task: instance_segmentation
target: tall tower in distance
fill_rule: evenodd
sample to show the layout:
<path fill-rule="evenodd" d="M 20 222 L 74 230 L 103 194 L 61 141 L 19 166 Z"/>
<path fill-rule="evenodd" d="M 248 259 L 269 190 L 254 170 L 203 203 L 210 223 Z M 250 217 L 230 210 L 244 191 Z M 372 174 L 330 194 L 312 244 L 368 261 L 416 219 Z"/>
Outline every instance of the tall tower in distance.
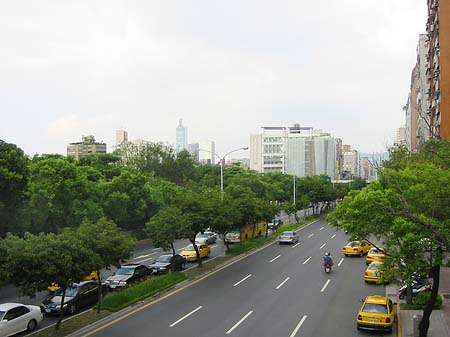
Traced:
<path fill-rule="evenodd" d="M 179 124 L 176 129 L 176 152 L 178 153 L 183 150 L 186 149 L 187 149 L 187 128 L 185 128 L 182 124 L 182 119 L 180 119 L 179 122 Z"/>

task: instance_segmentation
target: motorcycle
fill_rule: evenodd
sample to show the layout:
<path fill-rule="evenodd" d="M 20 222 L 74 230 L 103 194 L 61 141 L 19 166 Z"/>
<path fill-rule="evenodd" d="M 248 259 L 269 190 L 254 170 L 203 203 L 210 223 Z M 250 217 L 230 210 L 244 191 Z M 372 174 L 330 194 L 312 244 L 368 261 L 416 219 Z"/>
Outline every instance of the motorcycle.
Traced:
<path fill-rule="evenodd" d="M 412 296 L 416 296 L 418 294 L 422 292 L 431 291 L 431 284 L 429 283 L 427 278 L 422 276 L 413 276 L 413 281 L 411 285 L 412 289 Z M 407 293 L 407 285 L 405 282 L 398 290 L 400 299 L 404 299 L 406 297 Z"/>
<path fill-rule="evenodd" d="M 332 263 L 327 263 L 323 262 L 324 269 L 325 273 L 330 273 L 331 271 L 331 270 L 333 263 L 331 262 Z"/>

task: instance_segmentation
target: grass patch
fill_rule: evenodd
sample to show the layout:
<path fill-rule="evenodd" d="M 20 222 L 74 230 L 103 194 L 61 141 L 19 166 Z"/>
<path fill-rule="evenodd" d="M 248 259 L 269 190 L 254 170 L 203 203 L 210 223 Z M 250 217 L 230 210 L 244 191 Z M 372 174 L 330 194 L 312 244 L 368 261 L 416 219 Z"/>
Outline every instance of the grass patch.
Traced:
<path fill-rule="evenodd" d="M 113 311 L 117 311 L 137 302 L 154 295 L 159 292 L 168 288 L 186 279 L 187 277 L 184 273 L 178 272 L 173 272 L 156 277 L 152 277 L 131 287 L 113 293 L 104 298 L 102 305 L 102 309 Z"/>
<path fill-rule="evenodd" d="M 68 335 L 76 331 L 105 317 L 111 314 L 109 311 L 101 311 L 98 315 L 95 309 L 93 309 L 73 318 L 63 321 L 59 329 L 60 330 L 55 330 L 54 326 L 41 331 L 39 331 L 33 334 L 33 337 L 59 337 Z"/>

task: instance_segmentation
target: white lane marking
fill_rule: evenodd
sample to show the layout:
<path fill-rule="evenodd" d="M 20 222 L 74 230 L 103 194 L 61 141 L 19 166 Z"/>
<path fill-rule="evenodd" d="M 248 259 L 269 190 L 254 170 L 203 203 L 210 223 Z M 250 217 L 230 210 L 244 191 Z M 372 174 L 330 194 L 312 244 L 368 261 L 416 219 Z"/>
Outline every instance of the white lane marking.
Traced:
<path fill-rule="evenodd" d="M 331 236 L 331 240 L 332 239 L 336 237 L 336 234 L 335 234 Z"/>
<path fill-rule="evenodd" d="M 134 257 L 134 259 L 137 259 L 150 256 L 151 255 L 156 254 L 154 253 L 150 253 L 152 254 L 139 255 L 141 256 Z"/>
<path fill-rule="evenodd" d="M 340 263 L 339 261 L 338 266 L 342 266 L 341 265 L 344 260 L 344 258 L 341 258 Z"/>
<path fill-rule="evenodd" d="M 294 337 L 304 322 L 308 316 L 306 315 L 304 315 L 293 331 L 290 336 L 290 337 Z"/>
<path fill-rule="evenodd" d="M 291 247 L 293 248 L 298 247 L 296 246 L 300 245 L 300 242 L 297 243 Z"/>
<path fill-rule="evenodd" d="M 320 231 L 324 229 L 324 227 L 322 227 L 319 229 Z"/>
<path fill-rule="evenodd" d="M 312 234 L 311 234 L 308 236 L 306 237 L 310 238 L 315 235 L 314 234 L 313 232 Z"/>
<path fill-rule="evenodd" d="M 136 261 L 133 262 L 135 263 L 141 263 L 145 261 L 146 261 L 154 259 L 150 257 L 148 258 Z M 156 252 L 154 253 L 148 255 L 153 255 L 158 253 Z"/>
<path fill-rule="evenodd" d="M 312 257 L 311 255 L 310 257 L 306 259 L 303 263 L 304 266 Z"/>
<path fill-rule="evenodd" d="M 320 249 L 321 249 L 326 246 L 326 243 L 324 243 L 321 247 L 320 245 Z"/>
<path fill-rule="evenodd" d="M 200 306 L 198 307 L 189 313 L 179 319 L 170 325 L 169 326 L 169 327 L 173 327 L 174 326 L 180 322 L 187 318 L 202 308 L 202 306 Z"/>
<path fill-rule="evenodd" d="M 268 262 L 270 263 L 274 261 L 280 257 L 282 255 L 279 255 L 277 256 Z"/>
<path fill-rule="evenodd" d="M 226 334 L 230 334 L 232 332 L 247 318 L 254 312 L 252 310 L 250 311 L 243 317 L 230 329 L 226 332 Z"/>
<path fill-rule="evenodd" d="M 155 249 L 151 249 L 154 251 L 160 250 L 162 248 L 153 248 Z"/>
<path fill-rule="evenodd" d="M 276 290 L 280 289 L 290 278 L 291 277 L 288 277 L 276 287 Z"/>
<path fill-rule="evenodd" d="M 218 245 L 215 245 L 210 247 L 211 249 L 214 248 L 218 247 Z"/>
<path fill-rule="evenodd" d="M 235 287 L 244 281 L 252 276 L 252 274 L 250 274 L 248 275 L 233 285 L 233 287 Z"/>
<path fill-rule="evenodd" d="M 328 279 L 324 285 L 321 290 L 321 292 L 324 292 L 326 288 L 330 282 L 330 279 Z"/>

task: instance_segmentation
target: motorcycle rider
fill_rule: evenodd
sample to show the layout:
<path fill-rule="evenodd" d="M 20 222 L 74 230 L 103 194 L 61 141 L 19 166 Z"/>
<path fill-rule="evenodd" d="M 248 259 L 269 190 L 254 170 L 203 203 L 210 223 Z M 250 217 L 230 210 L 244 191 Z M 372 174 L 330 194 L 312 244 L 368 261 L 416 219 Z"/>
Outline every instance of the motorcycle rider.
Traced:
<path fill-rule="evenodd" d="M 323 258 L 323 266 L 325 266 L 329 265 L 330 267 L 330 269 L 333 264 L 333 260 L 331 256 L 330 252 L 327 252 Z"/>

